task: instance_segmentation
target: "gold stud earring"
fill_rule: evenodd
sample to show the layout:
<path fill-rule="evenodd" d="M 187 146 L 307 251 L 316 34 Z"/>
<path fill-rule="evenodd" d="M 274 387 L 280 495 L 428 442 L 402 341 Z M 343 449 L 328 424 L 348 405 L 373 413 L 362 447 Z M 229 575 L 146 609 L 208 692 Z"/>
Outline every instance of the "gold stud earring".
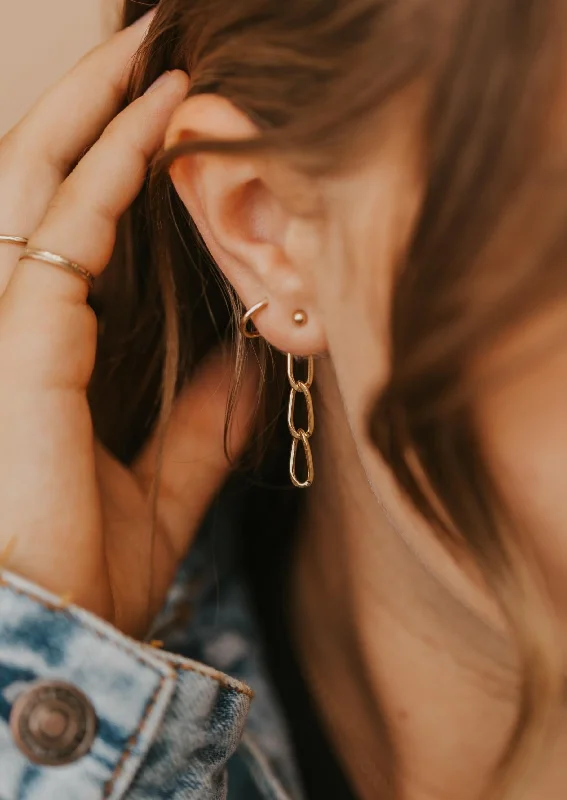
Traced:
<path fill-rule="evenodd" d="M 290 477 L 293 485 L 298 488 L 309 488 L 314 482 L 314 464 L 310 441 L 315 428 L 315 420 L 313 400 L 310 390 L 314 379 L 314 360 L 312 356 L 302 360 L 306 361 L 307 373 L 304 380 L 296 379 L 294 371 L 294 355 L 287 353 L 287 374 L 290 385 L 290 393 L 288 403 L 287 421 L 292 440 L 289 467 Z M 240 323 L 240 332 L 245 338 L 252 339 L 258 338 L 262 335 L 255 328 L 249 329 L 249 323 L 253 321 L 254 316 L 268 306 L 268 300 L 263 300 L 250 308 L 243 316 Z M 296 398 L 298 394 L 302 394 L 305 399 L 307 411 L 307 430 L 301 427 L 297 427 L 294 420 Z M 303 447 L 306 461 L 307 473 L 304 481 L 300 480 L 297 474 L 297 456 L 300 442 Z M 297 310 L 292 317 L 294 323 L 299 326 L 306 324 L 308 318 L 306 312 L 302 310 Z"/>

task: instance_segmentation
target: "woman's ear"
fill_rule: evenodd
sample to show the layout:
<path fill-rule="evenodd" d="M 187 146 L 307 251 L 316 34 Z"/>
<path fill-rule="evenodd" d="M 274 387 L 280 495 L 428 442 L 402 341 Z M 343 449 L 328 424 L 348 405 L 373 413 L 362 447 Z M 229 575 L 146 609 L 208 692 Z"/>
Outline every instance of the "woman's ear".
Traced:
<path fill-rule="evenodd" d="M 170 174 L 177 192 L 189 212 L 212 256 L 247 308 L 265 299 L 269 305 L 254 319 L 258 329 L 269 342 L 282 351 L 305 355 L 326 352 L 326 341 L 313 290 L 314 282 L 311 270 L 296 254 L 298 234 L 305 239 L 305 252 L 315 252 L 313 238 L 319 236 L 317 226 L 286 201 L 286 192 L 277 191 L 282 182 L 273 180 L 274 173 L 273 157 L 253 154 L 198 153 L 178 158 L 170 167 Z M 233 140 L 254 138 L 258 132 L 248 117 L 224 98 L 213 95 L 197 95 L 186 100 L 174 113 L 167 132 L 165 144 L 167 149 L 187 139 L 206 139 Z M 307 322 L 301 325 L 294 323 L 294 313 L 300 310 L 305 312 Z M 292 239 L 293 247 L 287 246 Z"/>

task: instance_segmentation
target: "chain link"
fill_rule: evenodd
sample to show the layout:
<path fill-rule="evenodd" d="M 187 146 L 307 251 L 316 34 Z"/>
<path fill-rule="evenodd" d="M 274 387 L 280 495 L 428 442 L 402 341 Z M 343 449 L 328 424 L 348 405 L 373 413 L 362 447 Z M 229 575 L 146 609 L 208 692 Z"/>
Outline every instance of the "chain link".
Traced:
<path fill-rule="evenodd" d="M 292 438 L 292 444 L 290 458 L 290 475 L 293 485 L 299 488 L 307 488 L 312 485 L 314 477 L 314 464 L 309 440 L 314 431 L 315 425 L 313 401 L 310 390 L 314 377 L 314 359 L 310 356 L 307 360 L 307 375 L 305 380 L 297 380 L 294 373 L 294 357 L 288 353 L 287 362 L 287 369 L 289 382 L 291 387 L 288 405 L 288 413 L 287 417 L 288 425 Z M 307 410 L 307 430 L 296 426 L 294 419 L 296 398 L 297 394 L 302 394 L 305 399 Z M 303 446 L 307 467 L 307 478 L 301 482 L 297 476 L 297 457 L 298 449 L 300 442 Z"/>

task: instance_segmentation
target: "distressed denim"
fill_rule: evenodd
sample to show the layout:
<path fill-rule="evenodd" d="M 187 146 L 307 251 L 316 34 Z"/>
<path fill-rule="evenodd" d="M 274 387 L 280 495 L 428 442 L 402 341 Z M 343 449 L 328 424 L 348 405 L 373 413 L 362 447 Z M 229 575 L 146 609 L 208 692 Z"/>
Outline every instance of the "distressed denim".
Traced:
<path fill-rule="evenodd" d="M 162 650 L 134 641 L 96 617 L 9 573 L 2 573 L 0 583 L 0 800 L 277 800 L 302 800 L 301 792 L 282 715 L 269 682 L 263 662 L 261 645 L 243 580 L 233 566 L 229 508 L 214 511 L 214 524 L 208 525 L 178 575 L 151 636 L 165 642 Z M 83 690 L 94 706 L 98 720 L 96 739 L 88 754 L 68 766 L 50 767 L 33 765 L 17 747 L 8 724 L 12 705 L 22 690 L 37 680 L 65 681 Z"/>

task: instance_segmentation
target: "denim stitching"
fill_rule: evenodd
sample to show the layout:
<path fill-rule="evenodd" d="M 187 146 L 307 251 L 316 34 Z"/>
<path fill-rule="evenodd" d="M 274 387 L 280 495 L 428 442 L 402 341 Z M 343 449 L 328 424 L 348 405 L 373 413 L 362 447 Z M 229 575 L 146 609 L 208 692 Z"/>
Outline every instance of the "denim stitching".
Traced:
<path fill-rule="evenodd" d="M 66 615 L 72 620 L 95 634 L 99 639 L 109 642 L 132 657 L 139 663 L 147 668 L 153 666 L 115 640 L 94 628 L 87 620 L 81 619 L 68 608 L 60 606 L 37 597 L 25 590 L 15 586 L 0 576 L 0 586 L 32 600 L 48 610 Z M 175 670 L 180 669 L 199 674 L 212 679 L 224 688 L 229 688 L 246 696 L 253 697 L 254 693 L 250 688 L 235 681 L 235 685 L 228 684 L 222 678 L 222 674 L 215 675 L 204 669 L 200 670 L 196 665 L 177 663 L 172 663 L 165 658 L 160 660 L 169 668 Z M 136 647 L 144 646 L 144 643 L 127 637 Z"/>
<path fill-rule="evenodd" d="M 152 665 L 142 659 L 130 650 L 90 625 L 88 621 L 82 620 L 66 607 L 59 606 L 37 597 L 25 590 L 11 584 L 0 577 L 0 586 L 30 599 L 48 610 L 65 615 L 73 621 L 86 628 L 101 640 L 112 644 L 122 651 L 133 657 L 138 663 L 147 668 L 152 668 Z M 135 640 L 131 640 L 133 644 L 137 644 Z"/>
<path fill-rule="evenodd" d="M 171 662 L 168 661 L 167 664 L 175 669 L 183 671 L 192 672 L 215 680 L 224 689 L 232 690 L 253 700 L 255 693 L 250 687 L 235 680 L 234 683 L 230 676 L 223 677 L 222 673 L 215 674 L 203 669 L 199 669 L 197 665 L 194 665 Z"/>
<path fill-rule="evenodd" d="M 123 770 L 127 760 L 136 744 L 139 740 L 151 712 L 157 701 L 159 695 L 163 688 L 166 679 L 163 675 L 158 686 L 149 700 L 135 732 L 131 735 L 110 779 L 105 783 L 103 800 L 108 800 L 114 788 L 116 782 L 120 776 Z"/>

